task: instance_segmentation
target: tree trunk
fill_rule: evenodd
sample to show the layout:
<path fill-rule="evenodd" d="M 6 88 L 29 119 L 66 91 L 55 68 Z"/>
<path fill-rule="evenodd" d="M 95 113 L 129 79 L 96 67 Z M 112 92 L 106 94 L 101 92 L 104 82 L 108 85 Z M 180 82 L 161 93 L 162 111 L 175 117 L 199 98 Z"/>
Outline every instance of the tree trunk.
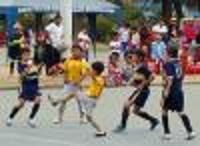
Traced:
<path fill-rule="evenodd" d="M 162 15 L 164 20 L 167 21 L 171 18 L 172 14 L 172 1 L 170 0 L 162 0 Z"/>

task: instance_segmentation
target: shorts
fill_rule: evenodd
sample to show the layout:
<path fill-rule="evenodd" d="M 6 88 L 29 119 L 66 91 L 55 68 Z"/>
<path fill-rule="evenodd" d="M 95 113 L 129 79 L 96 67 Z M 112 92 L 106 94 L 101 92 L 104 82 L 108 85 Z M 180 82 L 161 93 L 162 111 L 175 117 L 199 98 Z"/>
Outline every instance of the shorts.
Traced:
<path fill-rule="evenodd" d="M 42 94 L 38 91 L 22 91 L 20 94 L 19 98 L 24 100 L 27 101 L 33 102 L 36 98 L 41 96 Z"/>
<path fill-rule="evenodd" d="M 144 107 L 145 104 L 149 96 L 150 92 L 150 90 L 148 89 L 144 89 L 141 91 L 136 90 L 131 97 L 136 96 L 134 95 L 138 94 L 134 101 L 134 104 L 137 106 L 142 107 L 140 108 Z M 140 92 L 139 94 L 137 93 Z"/>
<path fill-rule="evenodd" d="M 171 92 L 164 102 L 164 106 L 163 107 L 164 109 L 173 111 L 182 112 L 184 109 L 184 96 L 183 91 L 173 91 L 175 92 Z"/>
<path fill-rule="evenodd" d="M 63 96 L 67 96 L 71 94 L 74 94 L 75 97 L 79 99 L 83 96 L 82 95 L 81 92 L 80 87 L 77 86 L 72 84 L 65 84 L 64 86 L 64 90 L 62 94 L 64 94 L 61 96 L 65 97 Z"/>
<path fill-rule="evenodd" d="M 93 112 L 96 107 L 97 101 L 95 98 L 96 97 L 91 97 L 85 96 L 85 97 L 82 101 L 83 106 L 84 110 L 84 113 L 87 115 L 91 116 Z"/>

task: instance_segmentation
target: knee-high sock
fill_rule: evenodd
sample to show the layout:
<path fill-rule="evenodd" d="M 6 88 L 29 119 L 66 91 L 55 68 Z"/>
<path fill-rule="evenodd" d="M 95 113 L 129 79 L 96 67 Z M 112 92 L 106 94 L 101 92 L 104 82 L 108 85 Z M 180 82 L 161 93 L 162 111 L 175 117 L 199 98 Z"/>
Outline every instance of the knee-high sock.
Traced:
<path fill-rule="evenodd" d="M 162 115 L 162 122 L 164 130 L 165 135 L 166 134 L 169 134 L 170 132 L 169 126 L 168 117 L 167 115 Z"/>
<path fill-rule="evenodd" d="M 39 110 L 40 106 L 40 104 L 35 104 L 32 109 L 32 111 L 29 117 L 30 119 L 34 119 L 34 118 Z"/>
<path fill-rule="evenodd" d="M 10 116 L 8 117 L 11 119 L 13 119 L 19 111 L 20 109 L 20 107 L 14 107 L 11 112 Z"/>
<path fill-rule="evenodd" d="M 121 126 L 126 127 L 128 118 L 129 116 L 129 109 L 128 108 L 124 108 L 122 114 Z"/>
<path fill-rule="evenodd" d="M 189 134 L 190 133 L 193 131 L 190 120 L 187 115 L 183 114 L 185 115 L 182 115 L 180 116 L 184 125 L 184 126 Z"/>
<path fill-rule="evenodd" d="M 139 111 L 135 114 L 142 118 L 151 122 L 155 122 L 156 118 L 155 118 L 147 113 L 142 111 Z"/>

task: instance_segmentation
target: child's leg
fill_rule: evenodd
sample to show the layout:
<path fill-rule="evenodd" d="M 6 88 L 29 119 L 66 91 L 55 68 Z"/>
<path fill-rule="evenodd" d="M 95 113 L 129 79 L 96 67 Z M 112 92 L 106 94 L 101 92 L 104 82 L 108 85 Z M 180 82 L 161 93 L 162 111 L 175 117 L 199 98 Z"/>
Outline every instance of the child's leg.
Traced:
<path fill-rule="evenodd" d="M 13 75 L 15 66 L 15 63 L 13 59 L 10 63 L 10 75 Z"/>
<path fill-rule="evenodd" d="M 168 110 L 164 109 L 162 111 L 162 123 L 164 130 L 164 134 L 170 134 L 171 133 L 170 130 L 169 125 L 168 114 Z"/>
<path fill-rule="evenodd" d="M 158 122 L 157 118 L 154 117 L 147 113 L 148 112 L 141 111 L 141 108 L 139 107 L 140 106 L 134 105 L 133 109 L 133 113 L 138 116 L 146 120 L 150 121 L 151 125 L 150 130 L 155 130 L 153 129 L 157 126 Z"/>
<path fill-rule="evenodd" d="M 20 111 L 21 107 L 22 109 L 25 103 L 26 102 L 22 99 L 19 99 L 18 102 L 12 110 L 9 116 L 9 119 L 14 119 L 16 115 L 16 114 Z"/>
<path fill-rule="evenodd" d="M 34 119 L 40 108 L 40 103 L 41 101 L 39 97 L 37 97 L 34 102 L 34 104 L 32 108 L 31 115 L 30 113 L 29 119 L 32 119 L 30 120 Z"/>
<path fill-rule="evenodd" d="M 183 123 L 186 130 L 188 134 L 193 132 L 193 128 L 192 128 L 190 120 L 188 116 L 183 112 L 179 112 L 178 114 L 182 120 Z"/>
<path fill-rule="evenodd" d="M 86 115 L 86 117 L 89 123 L 91 123 L 91 124 L 97 131 L 98 132 L 102 132 L 103 131 L 100 127 L 95 121 L 91 115 Z"/>

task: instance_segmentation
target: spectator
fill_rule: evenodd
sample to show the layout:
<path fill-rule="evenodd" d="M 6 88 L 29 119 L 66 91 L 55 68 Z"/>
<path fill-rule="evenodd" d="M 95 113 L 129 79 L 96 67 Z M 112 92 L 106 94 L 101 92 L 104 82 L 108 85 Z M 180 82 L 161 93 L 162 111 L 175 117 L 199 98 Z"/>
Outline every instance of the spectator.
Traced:
<path fill-rule="evenodd" d="M 157 63 L 161 61 L 165 56 L 167 46 L 165 44 L 162 40 L 162 37 L 159 35 L 157 35 L 157 40 L 152 43 L 151 50 L 151 55 L 152 59 L 154 59 Z"/>
<path fill-rule="evenodd" d="M 116 33 L 114 33 L 114 36 L 112 40 L 110 41 L 109 46 L 111 49 L 112 50 L 119 50 L 120 52 L 121 43 L 119 39 L 119 35 L 116 31 Z"/>
<path fill-rule="evenodd" d="M 107 86 L 115 87 L 116 86 L 121 86 L 123 82 L 122 73 L 120 66 L 120 56 L 119 52 L 113 51 L 109 57 L 108 71 L 107 78 Z"/>
<path fill-rule="evenodd" d="M 152 31 L 161 35 L 167 34 L 168 32 L 168 28 L 165 24 L 165 22 L 161 20 L 160 22 L 152 27 Z"/>
<path fill-rule="evenodd" d="M 47 25 L 45 29 L 48 34 L 49 38 L 49 44 L 51 45 L 51 49 L 53 47 L 56 52 L 57 50 L 56 54 L 60 53 L 59 54 L 60 57 L 61 55 L 64 43 L 64 34 L 62 22 L 62 17 L 60 15 L 56 15 L 56 16 L 52 22 L 48 25 Z M 59 57 L 58 59 L 60 59 Z"/>
<path fill-rule="evenodd" d="M 91 47 L 92 41 L 91 43 L 91 38 L 90 38 L 86 29 L 83 29 L 83 30 L 79 32 L 78 36 L 77 40 L 78 38 L 78 42 L 80 46 L 83 50 L 84 54 L 84 58 L 86 58 L 86 60 L 89 60 L 89 48 Z"/>
<path fill-rule="evenodd" d="M 119 30 L 118 32 L 120 36 L 121 47 L 121 51 L 124 52 L 125 52 L 128 46 L 128 42 L 130 37 L 130 28 L 129 24 L 124 24 Z"/>

